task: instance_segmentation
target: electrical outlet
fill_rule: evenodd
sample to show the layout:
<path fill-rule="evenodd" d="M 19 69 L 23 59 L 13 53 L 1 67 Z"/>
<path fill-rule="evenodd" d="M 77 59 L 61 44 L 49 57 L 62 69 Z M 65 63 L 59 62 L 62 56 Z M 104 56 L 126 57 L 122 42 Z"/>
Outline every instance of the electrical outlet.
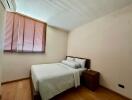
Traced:
<path fill-rule="evenodd" d="M 126 87 L 122 84 L 118 84 L 118 87 L 123 88 L 124 88 Z"/>

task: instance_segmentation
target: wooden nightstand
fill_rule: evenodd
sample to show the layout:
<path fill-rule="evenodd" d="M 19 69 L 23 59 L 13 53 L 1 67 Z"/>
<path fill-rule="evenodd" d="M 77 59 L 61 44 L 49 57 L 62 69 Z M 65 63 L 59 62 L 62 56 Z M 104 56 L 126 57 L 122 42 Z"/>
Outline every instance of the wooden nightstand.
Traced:
<path fill-rule="evenodd" d="M 98 72 L 91 70 L 87 70 L 83 72 L 81 78 L 81 82 L 87 87 L 91 90 L 94 91 L 98 88 L 99 84 L 99 74 L 100 76 L 99 72 Z"/>

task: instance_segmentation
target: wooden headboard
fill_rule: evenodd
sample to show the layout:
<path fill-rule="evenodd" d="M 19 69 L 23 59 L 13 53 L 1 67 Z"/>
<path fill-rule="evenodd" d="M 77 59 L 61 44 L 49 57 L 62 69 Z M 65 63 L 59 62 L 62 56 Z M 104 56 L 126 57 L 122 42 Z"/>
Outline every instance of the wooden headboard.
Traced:
<path fill-rule="evenodd" d="M 69 57 L 82 59 L 86 59 L 85 68 L 90 69 L 91 64 L 91 60 L 86 58 L 77 57 L 71 56 L 66 56 L 66 58 Z"/>

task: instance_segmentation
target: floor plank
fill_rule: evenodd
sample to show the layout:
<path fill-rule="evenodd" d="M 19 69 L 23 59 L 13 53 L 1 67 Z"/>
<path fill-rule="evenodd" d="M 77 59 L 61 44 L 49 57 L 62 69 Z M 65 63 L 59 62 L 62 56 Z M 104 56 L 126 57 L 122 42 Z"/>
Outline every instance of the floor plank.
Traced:
<path fill-rule="evenodd" d="M 90 91 L 90 90 L 83 86 L 78 87 L 80 88 L 75 89 L 75 88 L 68 90 L 57 96 L 50 100 L 129 100 L 119 95 L 104 88 L 100 87 L 94 92 Z M 28 80 L 21 80 L 23 81 L 14 82 L 2 85 L 2 100 L 31 100 L 31 94 L 30 81 Z"/>
<path fill-rule="evenodd" d="M 21 80 L 23 81 L 14 82 L 2 85 L 2 100 L 31 100 L 31 91 L 30 84 L 29 80 Z"/>

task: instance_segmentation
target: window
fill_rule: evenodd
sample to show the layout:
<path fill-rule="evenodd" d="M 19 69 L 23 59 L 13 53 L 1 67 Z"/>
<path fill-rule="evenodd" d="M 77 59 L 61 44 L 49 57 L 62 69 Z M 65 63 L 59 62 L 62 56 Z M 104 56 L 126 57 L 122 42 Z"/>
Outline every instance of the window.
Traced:
<path fill-rule="evenodd" d="M 35 20 L 31 18 L 21 15 L 17 13 L 9 12 L 7 12 L 6 15 L 6 21 L 5 32 L 4 47 L 4 51 L 7 52 L 45 52 L 46 33 L 46 25 L 47 27 L 46 23 L 44 23 L 40 21 Z"/>

